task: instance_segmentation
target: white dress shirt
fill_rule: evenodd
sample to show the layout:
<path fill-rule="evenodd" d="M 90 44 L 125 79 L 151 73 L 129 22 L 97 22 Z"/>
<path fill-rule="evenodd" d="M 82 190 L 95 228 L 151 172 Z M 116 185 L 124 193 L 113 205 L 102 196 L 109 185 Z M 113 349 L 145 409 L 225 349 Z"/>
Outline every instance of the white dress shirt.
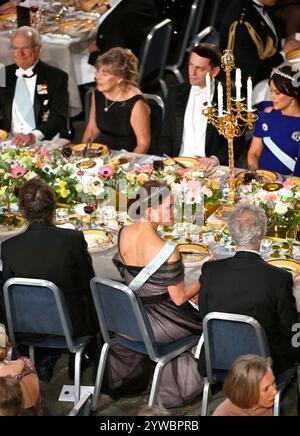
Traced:
<path fill-rule="evenodd" d="M 26 134 L 33 133 L 36 137 L 37 140 L 43 140 L 44 136 L 42 132 L 36 129 L 32 130 L 32 128 L 24 119 L 16 104 L 14 99 L 13 101 L 12 111 L 11 132 L 14 135 L 20 133 Z M 36 74 L 31 77 L 23 77 L 25 84 L 27 88 L 31 105 L 33 106 L 34 104 L 35 91 L 36 87 L 37 76 Z M 34 73 L 32 72 L 35 65 L 30 68 L 26 70 L 19 68 L 16 71 L 16 77 L 25 75 L 30 76 Z"/>
<path fill-rule="evenodd" d="M 205 152 L 207 121 L 207 117 L 202 114 L 202 110 L 204 109 L 204 103 L 207 102 L 207 95 L 206 88 L 201 88 L 198 86 L 192 86 L 191 89 L 188 102 L 185 113 L 183 136 L 182 143 L 179 155 L 182 156 L 206 156 Z"/>

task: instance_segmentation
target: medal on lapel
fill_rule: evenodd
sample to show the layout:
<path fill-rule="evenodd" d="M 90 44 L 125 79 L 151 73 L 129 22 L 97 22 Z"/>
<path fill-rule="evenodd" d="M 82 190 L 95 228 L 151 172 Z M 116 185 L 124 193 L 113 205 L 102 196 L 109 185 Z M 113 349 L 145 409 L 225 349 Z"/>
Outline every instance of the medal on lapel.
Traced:
<path fill-rule="evenodd" d="M 37 93 L 40 95 L 47 94 L 48 92 L 47 88 L 47 84 L 38 84 L 37 87 Z"/>
<path fill-rule="evenodd" d="M 43 111 L 42 118 L 42 122 L 47 122 L 48 120 L 49 114 L 49 110 L 48 110 L 44 112 Z"/>

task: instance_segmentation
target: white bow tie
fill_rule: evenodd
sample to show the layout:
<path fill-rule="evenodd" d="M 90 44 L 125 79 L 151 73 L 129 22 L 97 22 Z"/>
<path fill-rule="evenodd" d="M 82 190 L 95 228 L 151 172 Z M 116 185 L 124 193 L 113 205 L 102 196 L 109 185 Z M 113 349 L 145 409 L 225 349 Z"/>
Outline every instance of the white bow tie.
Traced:
<path fill-rule="evenodd" d="M 29 77 L 34 75 L 33 69 L 31 68 L 29 68 L 25 70 L 21 68 L 18 68 L 15 73 L 16 76 L 19 77 L 23 77 L 24 75 Z"/>

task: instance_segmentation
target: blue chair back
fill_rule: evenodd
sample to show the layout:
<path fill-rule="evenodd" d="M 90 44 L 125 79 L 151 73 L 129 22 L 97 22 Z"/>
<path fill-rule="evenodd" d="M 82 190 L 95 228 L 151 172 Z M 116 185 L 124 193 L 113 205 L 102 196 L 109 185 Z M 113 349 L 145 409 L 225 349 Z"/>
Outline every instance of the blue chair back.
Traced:
<path fill-rule="evenodd" d="M 143 87 L 147 82 L 162 79 L 165 69 L 170 43 L 172 28 L 172 20 L 167 19 L 153 27 L 147 37 L 140 56 L 139 73 L 139 86 Z"/>
<path fill-rule="evenodd" d="M 141 352 L 147 353 L 151 356 L 155 358 L 156 353 L 155 338 L 147 314 L 141 301 L 138 295 L 137 295 L 125 285 L 103 278 L 96 277 L 91 280 L 91 289 L 104 341 L 110 344 L 119 343 L 125 345 L 129 345 L 129 348 L 135 348 Z"/>
<path fill-rule="evenodd" d="M 150 148 L 148 154 L 159 155 L 159 141 L 163 125 L 165 110 L 165 106 L 162 98 L 157 95 L 153 94 L 144 94 L 143 95 L 145 99 L 151 110 L 150 118 L 151 140 Z"/>
<path fill-rule="evenodd" d="M 223 381 L 227 372 L 237 358 L 246 354 L 253 354 L 265 357 L 270 356 L 269 348 L 266 336 L 263 327 L 254 319 L 248 316 L 231 314 L 216 312 L 212 312 L 205 316 L 203 323 L 204 342 L 205 350 L 207 376 L 209 383 L 214 383 L 217 381 Z"/>
<path fill-rule="evenodd" d="M 13 346 L 17 346 L 16 335 L 21 333 L 26 334 L 49 335 L 65 337 L 67 344 L 70 350 L 74 347 L 72 336 L 73 331 L 71 322 L 64 298 L 60 289 L 51 282 L 44 280 L 20 278 L 12 278 L 5 282 L 4 289 L 3 287 L 9 334 Z"/>
<path fill-rule="evenodd" d="M 194 38 L 191 48 L 195 45 L 202 43 L 208 43 L 213 44 L 217 46 L 219 46 L 220 40 L 220 35 L 218 31 L 213 27 L 212 26 L 208 26 L 198 33 Z"/>

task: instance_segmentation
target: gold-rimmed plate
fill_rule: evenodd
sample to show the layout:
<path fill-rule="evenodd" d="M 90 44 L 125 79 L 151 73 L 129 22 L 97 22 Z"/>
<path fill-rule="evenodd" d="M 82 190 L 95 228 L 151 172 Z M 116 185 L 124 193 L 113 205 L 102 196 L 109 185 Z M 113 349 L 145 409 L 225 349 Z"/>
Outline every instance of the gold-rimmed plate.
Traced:
<path fill-rule="evenodd" d="M 88 160 L 81 161 L 76 164 L 77 167 L 81 169 L 89 169 L 94 167 L 95 165 L 96 167 L 96 162 L 93 160 L 90 159 Z"/>
<path fill-rule="evenodd" d="M 202 244 L 194 243 L 183 243 L 178 245 L 178 249 L 182 257 L 182 260 L 185 266 L 192 267 L 201 265 L 208 260 L 212 258 L 212 254 L 207 246 Z"/>
<path fill-rule="evenodd" d="M 108 154 L 109 153 L 109 149 L 107 145 L 96 143 L 92 143 L 88 151 L 88 155 L 97 156 L 104 156 Z M 86 143 L 81 143 L 72 146 L 72 150 L 76 153 L 82 153 L 85 149 L 87 145 Z"/>
<path fill-rule="evenodd" d="M 1 213 L 0 216 L 0 225 L 4 227 L 15 229 L 17 229 L 21 228 L 24 224 L 25 223 L 24 218 L 20 215 L 15 214 L 11 213 Z"/>
<path fill-rule="evenodd" d="M 268 170 L 258 169 L 257 168 L 256 173 L 262 183 L 274 183 L 277 181 L 278 177 L 276 173 Z M 244 178 L 247 171 L 242 171 L 242 172 L 238 174 L 235 178 L 237 185 L 238 185 L 244 182 Z"/>
<path fill-rule="evenodd" d="M 91 30 L 96 28 L 96 22 L 92 20 L 72 20 L 61 23 L 59 27 L 60 31 L 68 35 L 73 36 L 81 36 L 81 37 L 90 32 L 90 30 Z"/>
<path fill-rule="evenodd" d="M 287 53 L 286 57 L 288 61 L 295 62 L 299 62 L 300 60 L 300 49 L 296 49 L 294 50 L 293 50 Z"/>
<path fill-rule="evenodd" d="M 196 166 L 200 164 L 199 163 L 198 159 L 191 157 L 176 157 L 172 158 L 169 158 L 164 160 L 163 163 L 165 166 L 176 166 L 176 163 L 180 164 L 177 166 L 179 167 L 183 166 L 188 169 Z"/>
<path fill-rule="evenodd" d="M 299 275 L 300 273 L 300 262 L 290 259 L 271 259 L 267 261 L 269 262 L 268 263 L 277 267 L 282 268 L 292 273 L 294 277 Z"/>
<path fill-rule="evenodd" d="M 0 142 L 6 140 L 8 138 L 9 134 L 7 131 L 0 129 Z"/>
<path fill-rule="evenodd" d="M 0 19 L 1 21 L 6 20 L 16 20 L 17 18 L 17 16 L 15 12 L 11 13 L 0 15 Z"/>
<path fill-rule="evenodd" d="M 85 230 L 83 231 L 85 239 L 88 245 L 88 248 L 90 252 L 101 251 L 105 251 L 115 246 L 116 242 L 116 234 L 111 233 L 108 231 L 96 230 L 92 229 L 90 230 Z"/>

